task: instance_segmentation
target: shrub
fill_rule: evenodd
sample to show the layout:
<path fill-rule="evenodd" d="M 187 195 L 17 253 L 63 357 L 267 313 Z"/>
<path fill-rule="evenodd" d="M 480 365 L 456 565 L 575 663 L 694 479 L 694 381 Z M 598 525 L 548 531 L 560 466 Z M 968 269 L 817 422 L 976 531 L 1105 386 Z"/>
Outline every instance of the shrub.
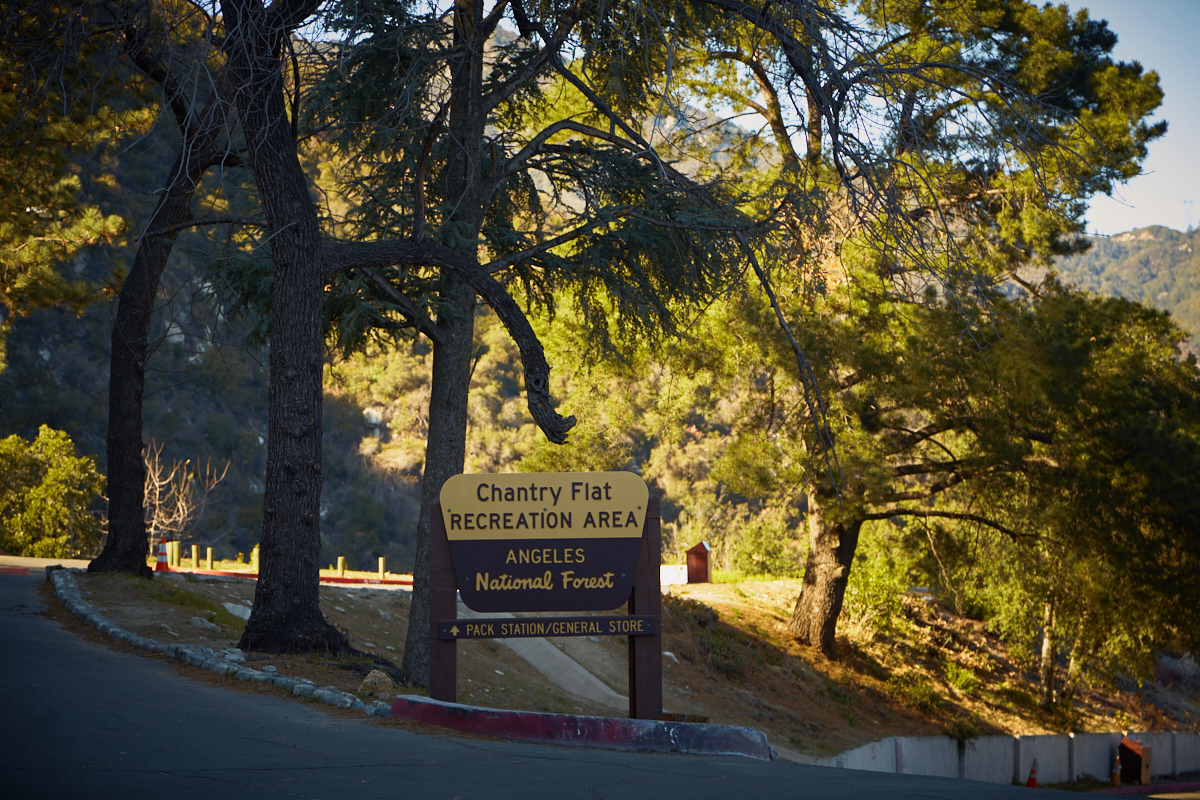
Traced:
<path fill-rule="evenodd" d="M 732 564 L 735 570 L 748 575 L 790 577 L 801 574 L 800 544 L 783 515 L 773 510 L 767 510 L 743 524 L 734 540 Z"/>
<path fill-rule="evenodd" d="M 945 675 L 947 682 L 965 694 L 969 695 L 975 692 L 980 684 L 980 680 L 974 671 L 952 661 L 947 664 Z"/>
<path fill-rule="evenodd" d="M 0 548 L 12 555 L 55 558 L 72 556 L 76 552 L 91 552 L 97 548 L 103 530 L 97 515 L 92 509 L 104 487 L 104 478 L 96 470 L 94 460 L 88 456 L 76 457 L 74 445 L 67 434 L 42 425 L 34 442 L 27 442 L 15 434 L 0 441 Z"/>

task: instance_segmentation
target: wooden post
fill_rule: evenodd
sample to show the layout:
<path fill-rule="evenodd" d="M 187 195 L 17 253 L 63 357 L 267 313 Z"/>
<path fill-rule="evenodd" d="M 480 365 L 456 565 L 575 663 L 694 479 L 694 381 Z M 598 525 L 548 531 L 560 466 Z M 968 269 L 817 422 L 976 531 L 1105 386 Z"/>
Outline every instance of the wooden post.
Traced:
<path fill-rule="evenodd" d="M 629 672 L 629 718 L 662 720 L 662 664 L 660 623 L 654 635 L 628 636 Z M 660 502 L 657 497 L 649 497 L 646 518 L 634 576 L 634 583 L 628 604 L 628 614 L 661 616 L 660 561 L 661 557 Z"/>
<path fill-rule="evenodd" d="M 379 580 L 384 580 L 386 573 L 386 557 L 378 557 L 378 576 Z"/>
<path fill-rule="evenodd" d="M 456 702 L 457 657 L 456 640 L 441 640 L 438 635 L 438 621 L 457 618 L 457 585 L 440 504 L 435 501 L 430 512 L 430 579 L 429 598 L 430 674 L 429 689 L 431 698 L 447 702 Z"/>
<path fill-rule="evenodd" d="M 213 547 L 207 547 L 206 552 L 206 569 L 211 570 L 213 569 Z"/>
<path fill-rule="evenodd" d="M 344 577 L 346 570 L 346 561 L 344 556 L 337 556 L 337 573 L 339 577 Z"/>
<path fill-rule="evenodd" d="M 255 544 L 251 552 L 251 563 L 252 571 L 256 573 L 260 572 L 260 545 Z"/>
<path fill-rule="evenodd" d="M 193 544 L 191 547 L 191 552 L 192 566 L 197 569 L 200 568 L 199 549 L 198 545 Z"/>

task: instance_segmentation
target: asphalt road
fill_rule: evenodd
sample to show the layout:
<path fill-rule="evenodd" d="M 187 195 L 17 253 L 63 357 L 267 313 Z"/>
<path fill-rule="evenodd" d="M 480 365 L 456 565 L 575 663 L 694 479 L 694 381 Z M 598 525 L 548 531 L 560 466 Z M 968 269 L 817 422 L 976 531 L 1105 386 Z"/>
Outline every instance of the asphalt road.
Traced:
<path fill-rule="evenodd" d="M 328 715 L 317 707 L 268 696 L 235 692 L 181 677 L 162 661 L 116 651 L 76 636 L 39 612 L 43 605 L 35 590 L 43 575 L 0 575 L 0 798 L 230 798 L 423 798 L 471 800 L 489 798 L 620 800 L 779 798 L 967 798 L 975 800 L 1028 797 L 1028 790 L 975 782 L 873 773 L 733 758 L 631 754 L 607 751 L 485 742 L 415 734 Z"/>

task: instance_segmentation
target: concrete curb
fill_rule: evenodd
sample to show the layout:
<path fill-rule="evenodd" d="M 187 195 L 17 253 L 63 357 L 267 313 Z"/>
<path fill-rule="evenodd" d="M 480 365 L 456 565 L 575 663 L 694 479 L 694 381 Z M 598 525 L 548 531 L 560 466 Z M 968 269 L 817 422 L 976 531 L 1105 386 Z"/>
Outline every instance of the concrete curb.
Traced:
<path fill-rule="evenodd" d="M 138 648 L 153 651 L 208 671 L 242 680 L 269 684 L 297 696 L 309 697 L 329 705 L 360 711 L 367 715 L 383 718 L 389 717 L 390 706 L 379 700 L 368 705 L 351 693 L 344 692 L 332 686 L 318 687 L 311 681 L 244 667 L 244 655 L 227 651 L 216 651 L 211 648 L 165 644 L 129 632 L 108 621 L 83 599 L 70 570 L 55 565 L 46 567 L 47 581 L 52 583 L 60 603 L 87 624 L 116 639 Z"/>
<path fill-rule="evenodd" d="M 741 756 L 766 761 L 777 760 L 778 756 L 761 731 L 738 726 L 555 714 L 495 709 L 444 702 L 417 696 L 405 695 L 396 697 L 391 706 L 390 716 L 470 733 L 527 742 L 643 752 Z"/>

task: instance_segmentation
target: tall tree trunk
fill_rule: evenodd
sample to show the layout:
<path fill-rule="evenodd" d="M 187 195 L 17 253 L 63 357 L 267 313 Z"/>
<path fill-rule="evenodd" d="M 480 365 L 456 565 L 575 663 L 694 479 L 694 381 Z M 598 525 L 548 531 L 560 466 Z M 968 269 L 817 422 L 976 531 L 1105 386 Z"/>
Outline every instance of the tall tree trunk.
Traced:
<path fill-rule="evenodd" d="M 429 505 L 437 499 L 447 478 L 463 471 L 471 368 L 475 290 L 449 271 L 444 269 L 439 294 L 442 304 L 437 324 L 442 342 L 434 345 L 428 436 L 418 523 L 413 592 L 402 668 L 407 678 L 418 686 L 429 686 Z M 452 148 L 446 171 L 447 205 L 452 209 L 444 221 L 440 235 L 444 243 L 476 262 L 479 256 L 478 243 L 485 212 L 486 193 L 482 177 L 485 115 L 481 107 L 484 42 L 482 34 L 483 4 L 478 0 L 455 0 L 454 55 L 451 61 L 451 87 L 447 134 Z"/>
<path fill-rule="evenodd" d="M 429 666 L 429 543 L 430 505 L 437 500 L 442 486 L 448 478 L 463 471 L 471 362 L 475 291 L 457 278 L 448 277 L 452 285 L 443 294 L 451 302 L 438 316 L 439 342 L 434 344 L 428 435 L 418 523 L 418 537 L 414 567 L 414 582 L 402 668 L 407 679 L 422 686 L 428 686 Z"/>
<path fill-rule="evenodd" d="M 858 541 L 862 521 L 858 519 L 827 521 L 815 493 L 810 493 L 807 520 L 809 536 L 809 548 L 802 585 L 788 626 L 799 642 L 819 647 L 829 658 L 835 656 L 835 633 Z"/>
<path fill-rule="evenodd" d="M 1059 699 L 1061 704 L 1066 708 L 1070 708 L 1079 684 L 1084 662 L 1090 656 L 1092 649 L 1090 642 L 1089 627 L 1092 622 L 1091 615 L 1085 613 L 1081 619 L 1078 627 L 1077 634 L 1071 648 L 1067 672 Z"/>
<path fill-rule="evenodd" d="M 1044 709 L 1050 708 L 1054 701 L 1055 659 L 1055 609 L 1053 601 L 1048 599 L 1044 604 L 1043 627 L 1043 635 L 1040 660 L 1040 675 L 1039 706 Z"/>
<path fill-rule="evenodd" d="M 152 572 L 146 563 L 148 544 L 144 509 L 143 408 L 149 329 L 159 283 L 177 237 L 176 228 L 191 219 L 191 202 L 204 171 L 214 163 L 211 145 L 219 114 L 220 97 L 214 96 L 205 110 L 200 134 L 192 135 L 186 132 L 167 184 L 146 227 L 146 232 L 168 231 L 162 234 L 146 236 L 139 244 L 131 270 L 120 290 L 111 343 L 107 443 L 109 530 L 102 553 L 88 565 L 89 572 L 127 572 L 150 578 Z"/>
<path fill-rule="evenodd" d="M 228 38 L 225 45 L 249 154 L 268 225 L 274 270 L 269 366 L 268 444 L 260 568 L 252 612 L 239 646 L 243 649 L 270 652 L 342 652 L 349 649 L 348 638 L 325 620 L 319 606 L 319 502 L 321 487 L 322 386 L 324 354 L 322 307 L 325 280 L 318 218 L 299 160 L 285 109 L 279 53 L 289 25 L 298 24 L 312 11 L 305 6 L 264 9 L 258 0 L 222 0 Z"/>

